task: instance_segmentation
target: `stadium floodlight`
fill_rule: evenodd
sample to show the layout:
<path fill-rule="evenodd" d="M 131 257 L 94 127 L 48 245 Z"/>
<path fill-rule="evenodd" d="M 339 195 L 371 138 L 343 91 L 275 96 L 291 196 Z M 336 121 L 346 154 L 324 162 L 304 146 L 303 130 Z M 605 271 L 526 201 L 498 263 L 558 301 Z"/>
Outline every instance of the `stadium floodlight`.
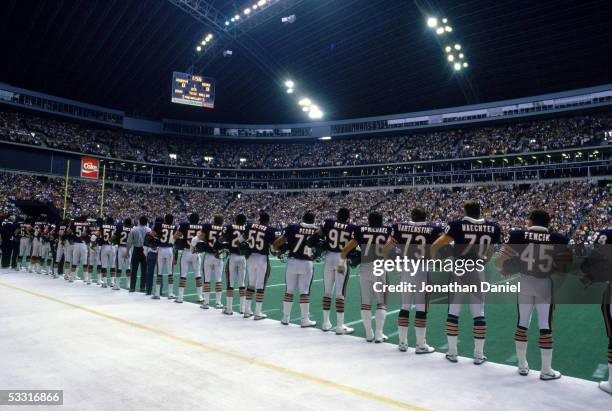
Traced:
<path fill-rule="evenodd" d="M 445 49 L 446 52 L 449 53 L 453 50 L 452 49 L 450 46 L 446 46 Z"/>
<path fill-rule="evenodd" d="M 437 18 L 433 17 L 429 17 L 427 20 L 427 23 L 428 27 L 433 28 L 434 28 L 437 26 L 438 22 Z"/>
<path fill-rule="evenodd" d="M 464 62 L 463 65 L 464 68 L 467 68 L 468 67 L 468 63 L 466 62 Z"/>
<path fill-rule="evenodd" d="M 310 106 L 312 104 L 310 99 L 308 98 L 303 98 L 299 100 L 299 105 L 302 106 Z"/>
<path fill-rule="evenodd" d="M 249 15 L 251 13 L 251 9 L 249 8 L 245 8 L 247 9 L 244 9 L 243 13 L 246 15 Z"/>
<path fill-rule="evenodd" d="M 170 152 L 169 157 L 170 159 L 175 160 L 177 159 L 177 154 L 171 153 Z"/>
<path fill-rule="evenodd" d="M 455 44 L 454 46 L 455 50 L 461 50 L 461 48 L 462 48 L 460 44 Z"/>
<path fill-rule="evenodd" d="M 448 19 L 447 18 L 443 18 L 442 21 L 442 23 L 446 24 L 448 21 Z"/>
<path fill-rule="evenodd" d="M 444 29 L 446 32 L 452 32 L 452 30 L 453 30 L 451 26 L 445 26 Z"/>
<path fill-rule="evenodd" d="M 202 49 L 202 47 L 198 45 L 196 48 L 196 49 L 199 53 Z"/>
<path fill-rule="evenodd" d="M 463 59 L 464 58 L 464 54 L 462 53 L 460 53 L 459 56 L 460 59 Z"/>
<path fill-rule="evenodd" d="M 255 4 L 251 7 L 253 10 L 257 10 L 258 7 L 257 4 Z"/>
<path fill-rule="evenodd" d="M 234 17 L 235 20 L 239 20 L 240 19 L 240 15 L 238 14 L 237 13 Z"/>
<path fill-rule="evenodd" d="M 463 66 L 459 63 L 455 63 L 454 66 L 453 66 L 456 71 L 460 71 L 462 67 Z"/>
<path fill-rule="evenodd" d="M 304 112 L 308 112 L 310 110 L 308 106 L 303 106 L 302 109 Z"/>
<path fill-rule="evenodd" d="M 444 29 L 443 27 L 439 27 L 436 29 L 436 33 L 439 35 L 445 34 L 444 33 Z"/>
<path fill-rule="evenodd" d="M 285 83 L 284 83 L 287 88 L 294 88 L 294 82 L 291 80 L 286 80 Z"/>
<path fill-rule="evenodd" d="M 233 17 L 229 20 L 232 22 L 236 21 L 235 20 L 235 18 Z"/>
<path fill-rule="evenodd" d="M 207 41 L 206 40 L 202 40 L 201 43 L 201 45 L 204 45 L 202 46 L 206 45 Z"/>
<path fill-rule="evenodd" d="M 289 94 L 291 94 L 295 91 L 294 90 L 293 88 L 289 88 L 285 91 Z"/>
<path fill-rule="evenodd" d="M 454 56 L 453 54 L 449 54 L 447 57 L 447 58 L 449 62 L 453 62 L 454 60 Z"/>
<path fill-rule="evenodd" d="M 319 140 L 328 141 L 332 139 L 332 137 L 330 136 L 323 136 L 319 138 Z"/>
<path fill-rule="evenodd" d="M 257 4 L 257 5 L 261 7 L 265 5 L 267 1 L 265 0 L 259 0 Z"/>
<path fill-rule="evenodd" d="M 312 109 L 309 113 L 309 117 L 313 119 L 319 119 L 323 117 L 323 113 L 320 111 L 312 111 Z"/>
<path fill-rule="evenodd" d="M 286 17 L 282 17 L 281 20 L 282 23 L 289 24 L 293 23 L 296 21 L 296 17 L 294 14 Z"/>
<path fill-rule="evenodd" d="M 248 160 L 245 158 L 241 158 L 239 159 L 240 163 L 244 163 Z"/>
<path fill-rule="evenodd" d="M 229 26 L 230 22 L 229 21 L 225 21 L 225 26 Z"/>

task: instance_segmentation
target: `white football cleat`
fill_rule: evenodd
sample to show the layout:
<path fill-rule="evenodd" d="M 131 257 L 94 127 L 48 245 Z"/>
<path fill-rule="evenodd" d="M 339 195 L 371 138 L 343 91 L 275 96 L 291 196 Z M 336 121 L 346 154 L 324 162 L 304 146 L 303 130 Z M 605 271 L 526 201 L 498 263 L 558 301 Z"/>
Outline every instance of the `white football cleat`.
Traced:
<path fill-rule="evenodd" d="M 222 303 L 216 303 L 215 305 L 215 309 L 223 309 L 224 307 Z"/>
<path fill-rule="evenodd" d="M 612 395 L 612 383 L 611 383 L 608 381 L 601 381 L 598 385 L 600 389 Z"/>
<path fill-rule="evenodd" d="M 231 311 L 223 310 L 222 313 L 226 315 L 232 315 L 234 314 L 233 311 Z"/>
<path fill-rule="evenodd" d="M 408 347 L 407 343 L 399 343 L 398 348 L 399 351 L 402 352 L 407 352 L 408 348 Z"/>
<path fill-rule="evenodd" d="M 181 298 L 176 298 L 174 302 L 177 303 L 181 304 L 183 303 L 183 299 Z"/>
<path fill-rule="evenodd" d="M 518 374 L 522 376 L 528 376 L 530 370 L 528 364 L 527 364 L 523 367 L 519 366 L 518 369 Z"/>
<path fill-rule="evenodd" d="M 487 361 L 487 357 L 484 355 L 475 355 L 474 358 L 473 363 L 476 365 L 480 365 Z"/>
<path fill-rule="evenodd" d="M 243 315 L 243 318 L 247 319 L 253 316 L 253 314 L 249 312 L 245 312 Z"/>
<path fill-rule="evenodd" d="M 336 335 L 344 335 L 353 334 L 354 332 L 354 328 L 346 326 L 347 325 L 336 326 Z"/>
<path fill-rule="evenodd" d="M 206 309 L 206 310 L 210 308 L 209 304 L 208 304 L 204 302 L 200 305 L 201 310 L 202 309 Z"/>
<path fill-rule="evenodd" d="M 289 319 L 290 318 L 282 316 L 284 317 L 281 320 L 281 324 L 284 325 L 289 325 Z"/>
<path fill-rule="evenodd" d="M 120 288 L 118 284 L 114 284 L 112 288 L 112 290 L 120 290 Z"/>
<path fill-rule="evenodd" d="M 108 285 L 105 281 L 103 284 L 102 282 L 101 288 L 108 288 Z"/>
<path fill-rule="evenodd" d="M 315 327 L 317 322 L 309 319 L 303 319 L 301 322 L 301 328 L 306 328 Z"/>
<path fill-rule="evenodd" d="M 322 325 L 322 331 L 327 332 L 331 330 L 332 330 L 333 326 L 332 326 L 331 322 L 327 322 Z"/>
<path fill-rule="evenodd" d="M 382 343 L 388 341 L 388 337 L 386 335 L 382 334 L 381 335 L 377 335 L 374 342 L 377 343 Z"/>
<path fill-rule="evenodd" d="M 435 352 L 435 348 L 430 346 L 426 343 L 424 344 L 415 348 L 415 353 L 418 354 L 427 354 Z"/>
<path fill-rule="evenodd" d="M 155 300 L 159 300 L 160 298 L 161 297 L 157 295 L 153 295 L 151 298 Z"/>
<path fill-rule="evenodd" d="M 254 316 L 254 320 L 256 321 L 263 320 L 267 318 L 267 315 L 265 314 L 255 314 Z"/>
<path fill-rule="evenodd" d="M 540 379 L 546 381 L 560 379 L 562 375 L 561 374 L 561 373 L 555 370 L 551 369 L 549 371 L 540 373 Z"/>
<path fill-rule="evenodd" d="M 202 303 L 204 300 L 203 296 L 198 296 L 197 301 L 197 302 Z"/>
<path fill-rule="evenodd" d="M 445 358 L 449 361 L 453 363 L 458 363 L 457 354 L 446 353 L 445 356 Z"/>

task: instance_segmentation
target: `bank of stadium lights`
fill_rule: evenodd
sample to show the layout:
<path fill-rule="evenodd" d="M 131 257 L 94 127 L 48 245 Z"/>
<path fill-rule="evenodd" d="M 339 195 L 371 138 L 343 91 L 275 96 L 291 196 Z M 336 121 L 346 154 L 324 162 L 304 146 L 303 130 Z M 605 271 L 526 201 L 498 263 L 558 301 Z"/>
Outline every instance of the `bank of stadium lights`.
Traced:
<path fill-rule="evenodd" d="M 236 14 L 224 23 L 226 27 L 237 24 L 241 21 L 241 18 L 247 18 L 252 16 L 265 9 L 269 6 L 280 1 L 281 0 L 259 0 L 254 2 L 250 5 L 244 5 L 241 12 L 236 12 Z"/>
<path fill-rule="evenodd" d="M 211 43 L 212 39 L 213 39 L 213 35 L 212 33 L 208 33 L 205 37 L 200 43 L 200 44 L 196 46 L 196 50 L 197 52 L 201 52 L 205 46 L 206 46 Z"/>
<path fill-rule="evenodd" d="M 446 58 L 456 72 L 461 70 L 469 67 L 469 65 L 465 58 L 462 45 L 459 43 L 455 43 L 451 44 L 448 44 L 443 48 L 446 53 Z M 447 18 L 443 18 L 439 21 L 437 17 L 429 17 L 426 22 L 428 27 L 433 30 L 434 30 L 437 35 L 447 37 L 453 32 L 453 28 L 450 24 Z"/>

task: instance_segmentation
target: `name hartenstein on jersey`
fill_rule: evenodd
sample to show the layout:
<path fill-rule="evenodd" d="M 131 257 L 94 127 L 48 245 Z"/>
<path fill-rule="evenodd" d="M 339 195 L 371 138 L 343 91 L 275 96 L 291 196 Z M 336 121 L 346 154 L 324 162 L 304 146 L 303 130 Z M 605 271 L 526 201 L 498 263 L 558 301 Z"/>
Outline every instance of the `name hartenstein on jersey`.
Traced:
<path fill-rule="evenodd" d="M 426 246 L 433 244 L 443 231 L 441 227 L 436 225 L 430 224 L 423 222 L 410 222 L 408 223 L 401 223 L 393 225 L 393 238 L 401 247 L 403 256 L 411 256 L 415 258 L 422 258 L 430 253 Z"/>

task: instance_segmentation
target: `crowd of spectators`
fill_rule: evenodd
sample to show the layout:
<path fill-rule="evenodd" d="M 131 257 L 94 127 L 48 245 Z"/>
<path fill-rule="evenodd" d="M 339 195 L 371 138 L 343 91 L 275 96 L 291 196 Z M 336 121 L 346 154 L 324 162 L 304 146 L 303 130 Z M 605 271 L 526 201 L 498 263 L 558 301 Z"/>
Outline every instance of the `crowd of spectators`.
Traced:
<path fill-rule="evenodd" d="M 443 224 L 462 215 L 461 205 L 466 199 L 479 200 L 483 206 L 484 217 L 499 222 L 506 233 L 510 229 L 524 226 L 528 213 L 534 208 L 544 208 L 552 214 L 552 228 L 572 236 L 575 242 L 586 242 L 599 229 L 611 226 L 612 200 L 609 188 L 587 181 L 565 182 L 454 188 L 435 188 L 381 191 L 354 191 L 346 193 L 314 192 L 280 193 L 269 192 L 237 193 L 213 191 L 165 189 L 131 185 L 109 185 L 105 187 L 103 213 L 119 218 L 131 217 L 136 218 L 143 214 L 153 217 L 172 213 L 178 219 L 184 219 L 188 213 L 196 211 L 207 221 L 218 212 L 230 220 L 235 213 L 243 213 L 253 221 L 262 210 L 268 212 L 274 224 L 280 227 L 293 222 L 299 222 L 304 212 L 310 210 L 316 213 L 318 221 L 332 217 L 340 206 L 352 209 L 352 220 L 356 223 L 366 223 L 368 212 L 377 211 L 384 213 L 386 223 L 409 221 L 411 209 L 416 206 L 426 208 L 432 222 Z M 5 173 L 0 173 L 0 214 L 6 215 L 19 213 L 14 204 L 15 200 L 49 201 L 59 210 L 63 210 L 64 192 L 64 179 Z M 67 207 L 68 215 L 74 217 L 82 215 L 100 216 L 101 191 L 99 183 L 75 180 L 69 182 Z"/>
<path fill-rule="evenodd" d="M 389 137 L 346 138 L 322 141 L 287 143 L 215 142 L 201 138 L 132 134 L 116 129 L 111 129 L 13 112 L 0 112 L 0 139 L 5 140 L 128 160 L 202 167 L 252 168 L 279 168 L 357 165 L 468 157 L 525 152 L 542 151 L 609 143 L 603 132 L 612 130 L 612 113 L 592 114 L 482 127 L 456 128 L 448 130 Z"/>

